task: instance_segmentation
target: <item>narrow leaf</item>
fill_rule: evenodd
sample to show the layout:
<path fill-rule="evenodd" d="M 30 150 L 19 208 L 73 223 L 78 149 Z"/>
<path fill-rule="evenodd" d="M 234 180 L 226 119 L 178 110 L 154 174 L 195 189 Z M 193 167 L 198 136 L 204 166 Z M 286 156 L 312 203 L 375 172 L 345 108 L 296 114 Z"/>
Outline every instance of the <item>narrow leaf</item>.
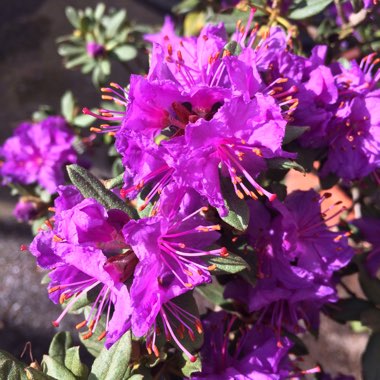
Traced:
<path fill-rule="evenodd" d="M 126 18 L 126 11 L 124 10 L 120 10 L 108 19 L 106 27 L 107 27 L 106 32 L 106 37 L 111 38 L 115 37 L 116 33 L 120 27 L 121 27 L 124 22 Z"/>
<path fill-rule="evenodd" d="M 207 261 L 209 265 L 216 265 L 216 269 L 214 273 L 224 272 L 234 274 L 242 271 L 245 269 L 251 269 L 247 262 L 237 255 L 231 253 L 226 257 L 218 256 L 220 257 L 211 256 Z"/>
<path fill-rule="evenodd" d="M 62 364 L 64 364 L 66 353 L 67 350 L 72 346 L 73 342 L 72 343 L 72 338 L 69 332 L 58 332 L 53 338 L 50 345 L 48 353 L 51 358 Z"/>
<path fill-rule="evenodd" d="M 28 380 L 24 369 L 27 365 L 18 360 L 8 353 L 0 349 L 0 379 L 23 380 Z"/>
<path fill-rule="evenodd" d="M 80 359 L 79 350 L 79 346 L 75 346 L 77 347 L 72 347 L 67 350 L 66 355 L 64 362 L 65 367 L 69 369 L 78 379 L 82 379 L 84 380 L 88 378 L 88 373 L 89 371 L 86 365 L 83 364 Z"/>
<path fill-rule="evenodd" d="M 324 10 L 327 6 L 333 2 L 333 0 L 300 0 L 294 9 L 290 12 L 288 17 L 295 20 L 299 20 L 314 16 Z"/>
<path fill-rule="evenodd" d="M 304 167 L 297 162 L 293 160 L 280 158 L 273 158 L 275 159 L 271 159 L 267 160 L 268 167 L 271 169 L 288 170 L 293 169 L 298 171 L 302 173 L 306 173 L 306 171 Z"/>
<path fill-rule="evenodd" d="M 74 116 L 75 104 L 75 100 L 73 95 L 71 91 L 67 91 L 63 96 L 61 99 L 61 112 L 67 121 L 71 122 Z"/>
<path fill-rule="evenodd" d="M 119 60 L 124 61 L 128 61 L 134 59 L 137 55 L 137 49 L 130 45 L 122 45 L 113 50 L 113 52 Z"/>
<path fill-rule="evenodd" d="M 130 374 L 130 369 L 129 364 L 132 344 L 131 335 L 129 331 L 123 335 L 123 337 L 108 350 L 104 347 L 99 356 L 95 360 L 91 369 L 91 372 L 88 378 L 90 380 L 111 380 L 128 378 L 125 376 Z"/>
<path fill-rule="evenodd" d="M 45 355 L 44 354 L 42 363 L 44 370 L 45 373 L 54 378 L 58 379 L 73 380 L 77 380 L 73 373 L 68 369 L 65 366 L 65 365 L 47 355 Z"/>
<path fill-rule="evenodd" d="M 221 178 L 222 193 L 223 193 L 225 205 L 228 210 L 228 215 L 221 217 L 223 221 L 231 226 L 236 229 L 243 232 L 247 229 L 249 221 L 249 209 L 245 201 L 241 199 L 236 195 L 233 187 L 230 181 L 223 178 Z"/>
<path fill-rule="evenodd" d="M 73 164 L 66 167 L 70 178 L 72 182 L 80 191 L 85 198 L 91 198 L 95 199 L 105 207 L 108 209 L 119 209 L 125 212 L 132 218 L 137 219 L 137 212 L 133 208 L 129 207 L 119 198 L 111 191 L 107 190 L 103 184 L 93 175 L 85 169 L 77 165 Z"/>
<path fill-rule="evenodd" d="M 80 21 L 79 16 L 77 12 L 73 7 L 69 6 L 67 8 L 66 6 L 65 12 L 66 16 L 69 21 L 75 28 L 79 28 L 80 24 Z"/>

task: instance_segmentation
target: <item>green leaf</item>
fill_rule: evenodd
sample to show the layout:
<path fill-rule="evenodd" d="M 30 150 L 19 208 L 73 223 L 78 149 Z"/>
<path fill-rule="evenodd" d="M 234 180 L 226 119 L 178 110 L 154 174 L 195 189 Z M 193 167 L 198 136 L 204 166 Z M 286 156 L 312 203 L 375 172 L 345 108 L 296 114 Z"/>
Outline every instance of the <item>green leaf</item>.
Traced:
<path fill-rule="evenodd" d="M 121 174 L 114 178 L 109 179 L 103 182 L 106 188 L 107 189 L 112 189 L 119 186 L 123 185 L 124 181 L 124 173 L 121 173 Z"/>
<path fill-rule="evenodd" d="M 80 20 L 79 16 L 77 12 L 73 7 L 69 6 L 67 8 L 66 6 L 65 12 L 66 16 L 69 21 L 75 28 L 79 28 L 80 24 Z"/>
<path fill-rule="evenodd" d="M 7 352 L 0 350 L 0 379 L 21 380 L 28 380 L 25 371 L 26 364 L 19 361 Z"/>
<path fill-rule="evenodd" d="M 299 20 L 307 18 L 315 15 L 319 13 L 324 10 L 327 6 L 333 2 L 333 0 L 303 0 L 296 2 L 295 8 L 290 12 L 288 16 L 290 19 Z"/>
<path fill-rule="evenodd" d="M 97 20 L 101 20 L 101 19 L 104 14 L 106 8 L 104 3 L 98 3 L 95 9 L 94 14 L 94 18 Z"/>
<path fill-rule="evenodd" d="M 191 362 L 184 353 L 183 355 L 182 353 L 182 357 L 179 361 L 180 368 L 182 373 L 185 378 L 190 378 L 193 373 L 197 372 L 201 372 L 202 368 L 202 363 L 200 359 L 198 357 L 195 362 Z"/>
<path fill-rule="evenodd" d="M 90 354 L 95 357 L 98 357 L 101 351 L 103 350 L 104 346 L 104 341 L 100 341 L 97 339 L 101 332 L 105 331 L 106 321 L 106 316 L 104 315 L 103 314 L 98 322 L 97 327 L 95 333 L 91 337 L 87 339 L 83 339 L 82 335 L 80 333 L 79 336 L 80 340 Z M 84 318 L 88 318 L 92 308 L 90 307 L 85 307 L 84 312 Z"/>
<path fill-rule="evenodd" d="M 90 380 L 106 380 L 127 379 L 131 371 L 129 364 L 131 353 L 132 342 L 131 337 L 131 333 L 128 331 L 110 349 L 103 348 L 99 355 L 95 360 L 91 369 L 91 372 L 88 378 Z"/>
<path fill-rule="evenodd" d="M 199 310 L 193 295 L 194 292 L 190 291 L 171 300 L 182 309 L 193 316 L 197 319 L 200 320 Z M 195 353 L 203 344 L 204 340 L 204 334 L 196 332 L 196 326 L 192 323 L 189 322 L 188 325 L 192 330 L 194 334 L 194 339 L 191 339 L 189 335 L 185 331 L 184 338 L 180 340 L 181 344 L 191 353 Z M 168 313 L 168 318 L 170 322 L 171 326 L 178 326 L 178 320 Z M 176 343 L 172 339 L 171 343 L 177 347 Z"/>
<path fill-rule="evenodd" d="M 119 11 L 110 17 L 109 18 L 106 25 L 106 36 L 109 38 L 114 38 L 118 30 L 122 25 L 125 21 L 126 17 L 126 12 L 124 9 Z"/>
<path fill-rule="evenodd" d="M 368 343 L 362 357 L 363 379 L 366 380 L 378 380 L 380 377 L 380 332 L 376 332 L 370 336 Z"/>
<path fill-rule="evenodd" d="M 67 90 L 61 99 L 61 113 L 69 123 L 70 122 L 72 121 L 74 117 L 75 105 L 75 99 L 72 92 Z"/>
<path fill-rule="evenodd" d="M 108 59 L 104 59 L 99 63 L 100 65 L 101 70 L 105 77 L 109 76 L 111 71 L 111 64 L 109 60 Z"/>
<path fill-rule="evenodd" d="M 46 374 L 41 371 L 31 367 L 28 367 L 24 369 L 28 380 L 57 380 L 52 377 Z"/>
<path fill-rule="evenodd" d="M 82 46 L 78 46 L 66 44 L 61 44 L 58 48 L 58 54 L 62 56 L 74 55 L 79 54 L 84 52 L 84 47 Z"/>
<path fill-rule="evenodd" d="M 119 209 L 127 213 L 132 218 L 137 219 L 138 217 L 136 210 L 128 206 L 111 191 L 107 190 L 103 184 L 93 175 L 85 169 L 77 165 L 74 164 L 67 166 L 68 174 L 72 182 L 79 190 L 85 198 L 91 198 L 95 199 L 107 209 Z"/>
<path fill-rule="evenodd" d="M 130 45 L 121 45 L 113 50 L 113 54 L 115 54 L 118 59 L 122 61 L 129 61 L 133 59 L 137 56 L 137 49 Z"/>
<path fill-rule="evenodd" d="M 80 359 L 79 350 L 79 346 L 75 346 L 77 347 L 72 347 L 67 350 L 64 362 L 65 367 L 69 369 L 75 376 L 77 379 L 81 379 L 86 380 L 88 377 L 89 370 L 88 370 L 87 366 L 82 363 Z"/>
<path fill-rule="evenodd" d="M 181 14 L 190 12 L 192 10 L 197 7 L 200 2 L 200 0 L 184 0 L 173 8 L 173 12 L 176 13 Z"/>
<path fill-rule="evenodd" d="M 310 127 L 304 126 L 291 126 L 291 125 L 286 127 L 285 135 L 283 141 L 283 145 L 287 144 L 296 139 L 302 135 L 307 131 L 310 130 Z"/>
<path fill-rule="evenodd" d="M 238 55 L 240 54 L 242 50 L 240 44 L 239 44 L 235 41 L 231 41 L 224 46 L 224 50 L 226 50 L 232 54 L 230 55 Z"/>
<path fill-rule="evenodd" d="M 217 278 L 213 278 L 213 283 L 195 287 L 195 290 L 202 295 L 205 299 L 209 301 L 215 305 L 221 305 L 226 302 L 226 300 L 223 295 L 224 291 L 224 287 L 215 279 Z"/>
<path fill-rule="evenodd" d="M 306 173 L 306 171 L 304 167 L 297 162 L 293 160 L 280 158 L 275 158 L 267 160 L 268 168 L 272 169 L 287 170 L 293 169 L 298 171 L 302 173 Z"/>
<path fill-rule="evenodd" d="M 67 69 L 71 69 L 84 64 L 88 62 L 91 58 L 86 55 L 88 54 L 82 54 L 72 59 L 65 62 L 65 66 Z"/>
<path fill-rule="evenodd" d="M 208 265 L 216 265 L 217 268 L 212 272 L 216 274 L 222 272 L 233 274 L 240 272 L 246 269 L 250 270 L 248 263 L 239 256 L 231 253 L 227 257 L 217 256 L 212 256 L 207 259 Z"/>
<path fill-rule="evenodd" d="M 52 376 L 52 377 L 57 379 L 74 380 L 78 380 L 70 370 L 65 367 L 65 365 L 47 355 L 45 355 L 44 354 L 42 363 L 44 371 L 47 375 Z"/>
<path fill-rule="evenodd" d="M 84 64 L 81 68 L 81 72 L 84 74 L 87 74 L 91 72 L 96 66 L 96 61 L 92 60 L 90 60 Z M 83 115 L 86 116 L 88 115 Z"/>
<path fill-rule="evenodd" d="M 94 68 L 93 72 L 92 73 L 92 81 L 94 85 L 98 87 L 98 86 L 102 85 L 105 81 L 105 78 L 100 66 L 99 61 Z"/>
<path fill-rule="evenodd" d="M 79 114 L 81 115 L 76 116 L 73 121 L 73 124 L 76 126 L 84 128 L 88 127 L 92 124 L 94 123 L 94 119 L 92 116 L 83 114 Z"/>
<path fill-rule="evenodd" d="M 50 345 L 48 353 L 51 358 L 62 364 L 64 364 L 65 361 L 66 351 L 73 345 L 72 338 L 69 332 L 58 332 L 53 338 Z"/>
<path fill-rule="evenodd" d="M 226 208 L 228 209 L 228 216 L 221 216 L 222 220 L 234 228 L 238 230 L 243 232 L 247 229 L 249 221 L 249 209 L 245 201 L 239 198 L 236 194 L 233 187 L 232 183 L 227 179 L 221 178 L 222 191 Z"/>

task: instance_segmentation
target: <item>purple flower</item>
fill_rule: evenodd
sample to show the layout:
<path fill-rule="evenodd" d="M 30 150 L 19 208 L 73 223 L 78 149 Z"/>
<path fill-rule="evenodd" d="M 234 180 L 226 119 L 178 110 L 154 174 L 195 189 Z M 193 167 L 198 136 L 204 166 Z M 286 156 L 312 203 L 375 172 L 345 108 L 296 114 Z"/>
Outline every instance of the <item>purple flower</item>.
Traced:
<path fill-rule="evenodd" d="M 206 249 L 219 238 L 220 225 L 209 225 L 200 214 L 204 209 L 201 200 L 196 192 L 170 186 L 162 194 L 163 206 L 157 216 L 131 221 L 126 214 L 119 210 L 107 210 L 94 199 L 84 199 L 75 187 L 59 187 L 59 196 L 55 201 L 55 219 L 49 230 L 40 231 L 30 246 L 30 251 L 37 259 L 38 265 L 50 271 L 49 295 L 54 302 L 68 302 L 64 310 L 54 323 L 56 327 L 78 299 L 91 290 L 97 292 L 90 313 L 82 323 L 78 324 L 78 329 L 88 325 L 88 329 L 83 338 L 88 338 L 95 332 L 100 316 L 106 314 L 106 330 L 100 334 L 99 339 L 107 337 L 106 348 L 116 342 L 130 327 L 136 336 L 147 336 L 147 348 L 157 353 L 156 340 L 158 317 L 163 321 L 168 340 L 172 338 L 192 360 L 196 360 L 177 337 L 177 331 L 172 328 L 173 318 L 192 336 L 193 328 L 202 333 L 201 324 L 197 318 L 176 304 L 174 299 L 201 284 L 211 282 L 211 276 L 209 272 L 215 269 L 215 265 L 210 265 L 202 259 L 212 256 L 225 256 L 227 252 L 226 248 Z M 187 316 L 184 323 L 183 316 L 184 312 Z"/>
<path fill-rule="evenodd" d="M 348 246 L 346 237 L 342 234 L 330 231 L 326 225 L 323 216 L 326 211 L 321 212 L 322 199 L 313 191 L 304 192 L 298 191 L 288 196 L 283 205 L 276 201 L 268 208 L 258 202 L 250 202 L 251 217 L 248 229 L 248 239 L 256 254 L 258 280 L 256 286 L 252 287 L 242 279 L 236 280 L 228 284 L 224 296 L 236 299 L 247 306 L 249 312 L 260 311 L 260 319 L 274 324 L 279 331 L 284 326 L 291 331 L 298 331 L 298 320 L 303 319 L 307 326 L 318 327 L 318 310 L 327 302 L 336 302 L 336 293 L 332 280 L 333 272 L 345 266 L 351 258 L 353 253 Z"/>
<path fill-rule="evenodd" d="M 289 339 L 276 337 L 270 329 L 263 327 L 240 330 L 239 339 L 235 339 L 235 344 L 229 339 L 229 334 L 233 329 L 233 325 L 237 317 L 230 317 L 224 312 L 210 313 L 203 321 L 205 332 L 205 342 L 201 350 L 202 366 L 202 373 L 197 373 L 192 375 L 191 379 L 222 379 L 251 379 L 274 380 L 286 379 L 290 376 L 291 368 L 288 356 L 288 352 L 292 345 Z"/>
<path fill-rule="evenodd" d="M 226 215 L 227 211 L 225 208 L 220 179 L 219 167 L 221 164 L 221 175 L 231 181 L 238 197 L 243 198 L 245 194 L 250 197 L 256 198 L 255 193 L 248 189 L 244 183 L 243 178 L 247 180 L 258 194 L 263 194 L 273 200 L 276 196 L 269 193 L 258 184 L 255 179 L 260 172 L 266 168 L 265 158 L 282 157 L 287 155 L 281 148 L 286 123 L 281 115 L 280 110 L 271 97 L 258 94 L 248 103 L 236 97 L 227 102 L 219 109 L 211 120 L 200 119 L 186 128 L 184 136 L 166 143 L 174 159 L 172 165 L 176 170 L 173 175 L 180 184 L 193 188 L 208 200 L 211 205 L 218 208 L 222 215 Z"/>
<path fill-rule="evenodd" d="M 330 141 L 327 160 L 322 169 L 321 174 L 326 175 L 329 173 L 334 173 L 346 181 L 350 181 L 360 179 L 368 175 L 380 167 L 380 116 L 377 105 L 379 100 L 380 95 L 380 91 L 374 91 L 364 97 L 358 96 L 346 102 L 337 112 L 335 121 L 330 123 L 328 131 L 329 142 Z"/>
<path fill-rule="evenodd" d="M 23 184 L 31 184 L 36 182 L 52 194 L 56 191 L 57 186 L 64 183 L 64 165 L 76 162 L 77 155 L 73 148 L 74 135 L 67 125 L 64 119 L 58 116 L 50 116 L 41 122 L 33 124 L 29 123 L 23 123 L 16 129 L 14 135 L 8 139 L 0 149 L 0 156 L 2 156 L 4 161 L 0 167 L 0 173 L 5 184 L 13 182 Z"/>
<path fill-rule="evenodd" d="M 116 131 L 116 147 L 122 157 L 126 170 L 123 194 L 133 199 L 146 185 L 152 188 L 145 199 L 144 207 L 173 182 L 182 187 L 194 189 L 223 215 L 227 214 L 222 193 L 220 176 L 233 184 L 237 197 L 267 195 L 272 201 L 276 196 L 262 188 L 255 179 L 266 169 L 266 159 L 281 157 L 295 158 L 294 154 L 285 153 L 281 147 L 285 132 L 285 127 L 296 103 L 292 96 L 294 88 L 284 89 L 279 85 L 287 81 L 280 77 L 267 87 L 262 81 L 256 67 L 266 46 L 264 42 L 259 49 L 252 50 L 255 33 L 247 37 L 253 15 L 252 11 L 246 29 L 238 31 L 231 46 L 226 48 L 226 33 L 223 25 L 206 25 L 198 38 L 181 38 L 176 36 L 172 22 L 166 18 L 162 33 L 145 37 L 154 43 L 150 71 L 148 77 L 132 76 L 129 95 L 119 85 L 111 84 L 120 91 L 110 88 L 104 89 L 115 101 L 124 103 L 126 107 L 125 115 L 101 110 L 100 119 L 122 122 L 120 127 L 106 127 L 103 131 Z M 232 50 L 241 44 L 241 54 Z M 273 36 L 273 44 L 276 45 L 277 38 Z"/>
<path fill-rule="evenodd" d="M 148 347 L 154 350 L 156 337 L 156 317 L 160 316 L 169 334 L 183 351 L 191 358 L 193 357 L 180 342 L 171 328 L 168 316 L 176 318 L 182 325 L 181 309 L 175 303 L 171 302 L 174 298 L 189 291 L 198 285 L 211 282 L 211 276 L 209 272 L 215 268 L 202 261 L 203 257 L 213 255 L 218 256 L 227 254 L 225 248 L 210 250 L 204 250 L 220 236 L 216 232 L 220 226 L 200 224 L 200 219 L 197 215 L 200 209 L 181 219 L 181 212 L 176 215 L 166 213 L 164 208 L 162 213 L 154 217 L 144 218 L 137 221 L 131 220 L 123 229 L 125 240 L 134 251 L 139 261 L 136 267 L 133 281 L 130 291 L 133 311 L 132 316 L 132 332 L 139 337 L 147 334 L 151 337 L 147 341 Z M 187 313 L 189 321 L 200 329 L 200 324 L 196 318 Z M 193 197 L 190 193 L 189 199 L 185 197 L 181 203 L 193 204 Z M 188 334 L 193 334 L 190 329 Z"/>
<path fill-rule="evenodd" d="M 131 310 L 129 293 L 124 281 L 132 275 L 137 259 L 133 252 L 128 249 L 121 234 L 121 228 L 129 219 L 127 215 L 118 210 L 106 211 L 103 206 L 91 199 L 84 199 L 74 187 L 59 187 L 59 196 L 55 202 L 56 212 L 54 227 L 50 230 L 40 232 L 30 245 L 30 252 L 37 258 L 37 262 L 42 268 L 51 270 L 50 275 L 51 281 L 48 286 L 50 298 L 56 303 L 68 300 L 64 310 L 54 323 L 56 327 L 78 299 L 94 288 L 98 291 L 90 313 L 82 323 L 78 324 L 77 329 L 88 325 L 88 331 L 84 334 L 84 338 L 90 337 L 95 331 L 100 317 L 103 311 L 107 311 L 106 328 L 99 336 L 99 340 L 106 336 L 106 347 L 110 347 L 116 341 L 129 329 Z M 114 310 L 110 319 L 111 304 Z"/>
<path fill-rule="evenodd" d="M 367 217 L 355 220 L 352 223 L 359 229 L 361 234 L 365 240 L 372 244 L 372 249 L 366 258 L 365 264 L 368 271 L 373 277 L 376 277 L 380 266 L 380 220 L 374 218 Z"/>
<path fill-rule="evenodd" d="M 105 50 L 104 46 L 96 42 L 92 41 L 86 43 L 86 51 L 89 57 L 96 58 L 103 56 L 105 54 Z"/>
<path fill-rule="evenodd" d="M 38 205 L 35 200 L 24 198 L 22 196 L 18 202 L 15 207 L 13 211 L 13 215 L 17 218 L 16 219 L 22 222 L 28 222 L 36 218 L 39 212 Z"/>

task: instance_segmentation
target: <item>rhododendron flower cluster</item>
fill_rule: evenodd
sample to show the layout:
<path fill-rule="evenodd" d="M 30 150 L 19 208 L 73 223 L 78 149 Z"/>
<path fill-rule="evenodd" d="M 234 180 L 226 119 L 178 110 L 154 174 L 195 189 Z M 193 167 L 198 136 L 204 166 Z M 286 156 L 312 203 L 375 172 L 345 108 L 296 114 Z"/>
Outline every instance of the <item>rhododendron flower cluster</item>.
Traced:
<path fill-rule="evenodd" d="M 117 177 L 101 181 L 75 163 L 78 157 L 72 147 L 74 136 L 60 117 L 50 117 L 37 124 L 22 124 L 0 150 L 4 159 L 0 171 L 5 183 L 38 184 L 51 193 L 58 192 L 49 216 L 28 249 L 49 276 L 48 293 L 52 302 L 62 304 L 63 310 L 52 323 L 57 328 L 67 314 L 84 306 L 85 319 L 76 325 L 84 341 L 96 338 L 108 350 L 127 336 L 132 336 L 130 373 L 163 364 L 155 374 L 156 379 L 173 362 L 185 361 L 181 374 L 192 379 L 253 379 L 274 380 L 298 378 L 318 372 L 329 378 L 318 365 L 302 367 L 297 334 L 319 331 L 320 313 L 338 313 L 342 306 L 337 288 L 342 276 L 356 270 L 371 275 L 360 282 L 369 287 L 374 286 L 380 263 L 378 221 L 357 214 L 358 199 L 349 211 L 340 201 L 331 202 L 331 191 L 287 191 L 287 170 L 311 171 L 323 181 L 333 179 L 348 193 L 349 185 L 359 186 L 366 181 L 367 188 L 379 182 L 380 148 L 379 80 L 378 59 L 373 53 L 359 61 L 327 61 L 327 46 L 316 45 L 307 57 L 296 52 L 292 32 L 274 23 L 262 28 L 254 22 L 256 9 L 249 8 L 245 24 L 239 20 L 233 33 L 228 34 L 224 23 L 206 24 L 197 36 L 181 37 L 176 32 L 174 23 L 168 16 L 159 32 L 144 35 L 150 46 L 150 65 L 147 75 L 132 74 L 129 83 L 113 83 L 102 89 L 102 100 L 115 102 L 118 110 L 101 108 L 96 112 L 84 107 L 83 113 L 102 121 L 92 132 L 109 134 L 121 160 L 122 171 Z M 19 202 L 14 215 L 27 221 L 36 210 L 36 200 L 25 197 Z M 86 52 L 94 58 L 103 54 L 102 45 L 89 41 Z M 63 164 L 71 164 L 67 169 L 72 185 L 64 184 Z M 378 301 L 370 306 L 356 299 L 359 304 L 377 311 Z M 234 6 L 236 2 L 222 1 L 222 7 Z M 354 256 L 354 248 L 366 254 Z M 372 199 L 369 195 L 364 201 L 371 205 Z"/>
<path fill-rule="evenodd" d="M 0 168 L 0 174 L 3 178 L 4 184 L 11 183 L 28 185 L 36 182 L 50 193 L 55 193 L 56 189 L 58 185 L 64 184 L 64 165 L 77 162 L 77 154 L 73 148 L 74 135 L 63 118 L 58 116 L 51 116 L 38 123 L 22 123 L 15 131 L 13 136 L 6 141 L 4 145 L 0 148 L 0 157 L 2 157 L 2 162 Z"/>

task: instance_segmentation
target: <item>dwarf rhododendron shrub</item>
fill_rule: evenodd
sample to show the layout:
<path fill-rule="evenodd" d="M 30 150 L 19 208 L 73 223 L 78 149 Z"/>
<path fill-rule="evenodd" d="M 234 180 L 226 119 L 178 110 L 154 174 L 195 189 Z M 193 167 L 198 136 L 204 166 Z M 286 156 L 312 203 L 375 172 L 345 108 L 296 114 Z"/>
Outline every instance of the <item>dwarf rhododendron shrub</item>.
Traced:
<path fill-rule="evenodd" d="M 363 2 L 361 11 L 347 2 L 323 2 L 314 5 L 291 2 L 267 2 L 254 8 L 245 1 L 209 1 L 207 14 L 212 22 L 206 23 L 201 2 L 176 6 L 179 13 L 194 9 L 185 18 L 185 37 L 169 15 L 158 32 L 145 29 L 144 42 L 150 57 L 147 73 L 137 73 L 101 88 L 103 104 L 97 109 L 83 108 L 83 119 L 90 117 L 94 125 L 83 135 L 59 116 L 50 116 L 37 123 L 23 123 L 1 147 L 2 164 L 0 170 L 4 185 L 38 186 L 50 193 L 51 203 L 41 207 L 42 193 L 22 195 L 13 214 L 22 222 L 41 217 L 34 239 L 27 248 L 46 275 L 48 297 L 63 308 L 52 323 L 57 329 L 69 313 L 84 314 L 75 327 L 83 344 L 95 358 L 89 377 L 98 379 L 161 378 L 282 380 L 287 379 L 351 379 L 351 373 L 331 375 L 319 356 L 303 362 L 308 351 L 302 339 L 309 334 L 319 335 L 323 314 L 339 322 L 356 321 L 374 330 L 362 359 L 364 379 L 374 379 L 379 370 L 375 354 L 380 348 L 378 333 L 380 293 L 379 209 L 380 123 L 377 107 L 380 90 L 379 57 L 366 51 L 351 59 L 347 48 L 356 39 L 366 41 L 366 34 L 353 29 L 368 18 L 377 18 L 379 10 L 375 3 Z M 88 72 L 127 49 L 124 12 L 105 14 L 103 4 L 78 13 L 70 7 L 66 14 L 76 29 L 70 40 L 87 58 L 74 62 Z M 59 332 L 40 368 L 26 368 L 28 375 L 86 378 L 89 371 L 73 348 L 58 346 L 65 338 Z M 114 172 L 101 180 L 78 164 L 78 154 L 98 137 L 109 147 Z M 333 52 L 320 35 L 306 43 L 298 32 L 309 22 L 315 30 L 319 12 L 330 16 L 342 30 Z M 319 184 L 313 189 L 299 186 L 290 176 L 295 169 Z M 345 277 L 357 273 L 359 292 L 348 287 Z M 203 19 L 198 33 L 189 33 L 189 20 Z M 72 105 L 73 126 L 83 123 Z M 51 357 L 58 348 L 63 356 L 62 364 Z M 352 28 L 351 40 L 343 41 Z"/>

